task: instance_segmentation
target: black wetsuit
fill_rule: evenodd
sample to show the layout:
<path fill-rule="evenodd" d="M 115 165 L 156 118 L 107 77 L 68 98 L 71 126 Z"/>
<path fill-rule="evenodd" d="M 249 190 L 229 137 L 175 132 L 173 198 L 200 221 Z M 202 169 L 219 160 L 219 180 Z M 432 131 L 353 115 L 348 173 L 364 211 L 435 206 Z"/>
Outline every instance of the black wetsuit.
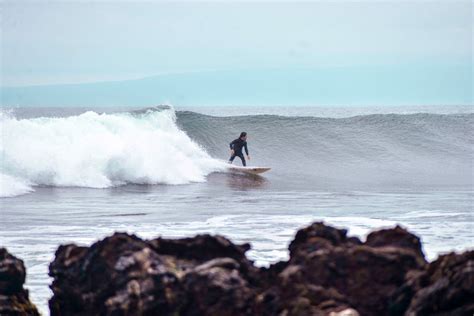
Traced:
<path fill-rule="evenodd" d="M 236 139 L 230 143 L 230 150 L 234 150 L 234 154 L 230 157 L 229 161 L 232 162 L 236 158 L 234 157 L 239 157 L 242 161 L 242 165 L 246 167 L 246 163 L 242 150 L 244 148 L 247 155 L 248 156 L 249 155 L 247 146 L 247 142 L 241 139 L 242 138 L 237 138 L 239 139 Z"/>

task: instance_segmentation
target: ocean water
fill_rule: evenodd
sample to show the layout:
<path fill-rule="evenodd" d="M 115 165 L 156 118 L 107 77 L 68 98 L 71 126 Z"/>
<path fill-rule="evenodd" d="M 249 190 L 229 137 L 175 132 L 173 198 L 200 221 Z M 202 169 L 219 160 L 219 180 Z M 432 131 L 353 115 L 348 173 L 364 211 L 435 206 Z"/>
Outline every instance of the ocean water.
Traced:
<path fill-rule="evenodd" d="M 470 107 L 336 108 L 271 108 L 267 107 L 191 108 L 154 107 L 143 109 L 111 108 L 23 108 L 3 109 L 1 113 L 0 216 L 0 245 L 24 260 L 27 267 L 27 285 L 34 303 L 46 314 L 50 280 L 46 272 L 58 245 L 68 243 L 89 244 L 116 231 L 126 231 L 144 238 L 190 236 L 201 233 L 223 234 L 236 243 L 250 242 L 253 248 L 247 254 L 260 266 L 288 258 L 287 247 L 297 230 L 314 221 L 321 221 L 349 229 L 349 233 L 363 238 L 371 230 L 400 224 L 421 237 L 427 258 L 434 259 L 441 253 L 471 249 L 474 241 L 473 202 L 474 115 Z M 249 134 L 250 165 L 272 167 L 271 171 L 260 177 L 231 173 L 227 168 L 228 143 L 244 130 Z"/>

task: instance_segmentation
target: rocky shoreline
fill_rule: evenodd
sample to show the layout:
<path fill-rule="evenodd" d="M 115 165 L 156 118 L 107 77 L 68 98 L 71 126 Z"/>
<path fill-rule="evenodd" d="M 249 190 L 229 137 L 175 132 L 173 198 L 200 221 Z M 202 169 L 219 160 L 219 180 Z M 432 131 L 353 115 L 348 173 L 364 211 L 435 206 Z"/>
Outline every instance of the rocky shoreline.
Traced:
<path fill-rule="evenodd" d="M 60 246 L 50 267 L 53 296 L 49 302 L 51 315 L 263 315 L 329 315 L 333 316 L 380 315 L 474 315 L 474 251 L 467 251 L 461 254 L 449 253 L 428 264 L 424 256 L 419 238 L 400 227 L 375 231 L 369 234 L 365 242 L 355 237 L 349 237 L 346 230 L 333 228 L 322 223 L 315 223 L 299 231 L 289 246 L 290 260 L 276 263 L 267 268 L 256 267 L 244 254 L 251 248 L 249 244 L 237 245 L 222 236 L 200 235 L 191 238 L 143 240 L 136 236 L 123 233 L 116 233 L 88 247 L 82 247 L 71 244 Z M 38 315 L 38 311 L 28 298 L 28 291 L 24 289 L 25 269 L 22 261 L 0 247 L 0 315 Z"/>

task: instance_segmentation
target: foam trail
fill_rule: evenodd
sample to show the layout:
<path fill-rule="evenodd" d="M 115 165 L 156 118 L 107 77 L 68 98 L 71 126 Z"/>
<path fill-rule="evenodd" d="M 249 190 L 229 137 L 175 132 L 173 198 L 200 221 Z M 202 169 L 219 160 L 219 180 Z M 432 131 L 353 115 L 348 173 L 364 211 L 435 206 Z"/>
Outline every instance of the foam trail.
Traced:
<path fill-rule="evenodd" d="M 0 146 L 2 161 L 0 171 L 3 175 L 0 196 L 14 196 L 15 192 L 26 193 L 33 185 L 72 186 L 98 188 L 105 188 L 129 183 L 144 184 L 181 184 L 204 181 L 207 174 L 220 168 L 221 163 L 213 159 L 175 125 L 175 112 L 171 109 L 160 110 L 150 109 L 140 113 L 100 114 L 93 112 L 87 112 L 80 115 L 63 118 L 39 118 L 19 120 L 7 114 L 1 114 L 2 136 Z"/>

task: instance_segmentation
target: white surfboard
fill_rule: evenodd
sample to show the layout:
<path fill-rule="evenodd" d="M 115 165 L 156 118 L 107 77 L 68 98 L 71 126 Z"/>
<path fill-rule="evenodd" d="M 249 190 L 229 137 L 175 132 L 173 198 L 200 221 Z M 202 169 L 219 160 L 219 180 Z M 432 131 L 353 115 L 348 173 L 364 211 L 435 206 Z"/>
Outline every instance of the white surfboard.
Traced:
<path fill-rule="evenodd" d="M 251 167 L 229 166 L 229 170 L 230 168 L 232 171 L 245 173 L 250 174 L 254 174 L 254 175 L 263 173 L 268 171 L 272 169 L 268 167 Z"/>

